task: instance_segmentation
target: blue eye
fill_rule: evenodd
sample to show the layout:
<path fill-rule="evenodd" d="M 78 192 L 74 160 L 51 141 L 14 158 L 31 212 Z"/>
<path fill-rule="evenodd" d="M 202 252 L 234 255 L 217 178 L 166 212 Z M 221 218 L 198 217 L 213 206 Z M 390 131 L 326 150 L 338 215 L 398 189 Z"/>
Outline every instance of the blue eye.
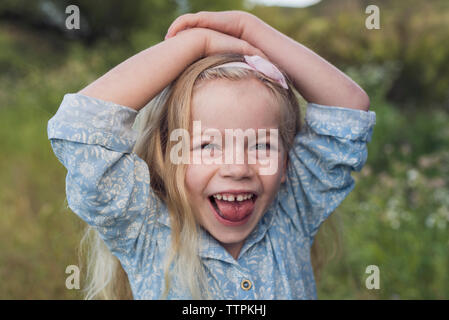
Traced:
<path fill-rule="evenodd" d="M 201 148 L 202 149 L 213 149 L 217 147 L 217 145 L 209 143 L 206 143 L 202 145 Z"/>
<path fill-rule="evenodd" d="M 256 149 L 260 150 L 261 149 L 270 149 L 270 144 L 268 143 L 260 143 L 255 146 L 256 148 Z"/>

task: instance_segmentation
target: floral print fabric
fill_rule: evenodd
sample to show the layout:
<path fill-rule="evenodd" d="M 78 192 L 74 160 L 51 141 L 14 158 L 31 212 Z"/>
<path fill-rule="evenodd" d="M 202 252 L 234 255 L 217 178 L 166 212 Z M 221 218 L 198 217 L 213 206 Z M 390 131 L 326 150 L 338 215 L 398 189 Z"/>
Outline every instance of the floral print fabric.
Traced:
<path fill-rule="evenodd" d="M 320 225 L 339 205 L 354 188 L 354 181 L 350 171 L 360 171 L 367 159 L 367 144 L 371 138 L 376 119 L 374 112 L 308 103 L 303 130 L 296 135 L 294 148 L 290 151 L 286 182 L 282 185 L 270 207 L 246 240 L 238 259 L 234 259 L 207 231 L 201 228 L 199 254 L 206 270 L 211 293 L 215 299 L 317 299 L 310 253 L 311 245 Z M 170 222 L 166 205 L 151 191 L 148 165 L 132 152 L 138 133 L 132 128 L 138 112 L 130 108 L 80 94 L 66 94 L 57 112 L 48 122 L 48 134 L 54 153 L 67 170 L 66 183 L 66 193 L 69 208 L 91 226 L 95 227 L 110 250 L 120 261 L 128 276 L 135 299 L 159 299 L 164 288 L 164 260 L 170 247 Z M 190 293 L 177 284 L 175 279 L 167 299 L 191 299 Z M 241 283 L 247 279 L 251 285 L 249 290 L 245 290 Z"/>

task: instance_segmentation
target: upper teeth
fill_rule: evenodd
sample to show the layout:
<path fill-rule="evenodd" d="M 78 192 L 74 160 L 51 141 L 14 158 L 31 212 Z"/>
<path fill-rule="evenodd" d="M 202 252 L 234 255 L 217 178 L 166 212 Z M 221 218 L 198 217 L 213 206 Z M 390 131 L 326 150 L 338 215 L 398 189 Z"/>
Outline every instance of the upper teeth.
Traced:
<path fill-rule="evenodd" d="M 249 193 L 245 194 L 232 195 L 222 194 L 217 194 L 213 195 L 213 197 L 219 200 L 232 201 L 243 201 L 249 199 L 250 199 L 254 196 L 253 195 L 252 193 Z"/>

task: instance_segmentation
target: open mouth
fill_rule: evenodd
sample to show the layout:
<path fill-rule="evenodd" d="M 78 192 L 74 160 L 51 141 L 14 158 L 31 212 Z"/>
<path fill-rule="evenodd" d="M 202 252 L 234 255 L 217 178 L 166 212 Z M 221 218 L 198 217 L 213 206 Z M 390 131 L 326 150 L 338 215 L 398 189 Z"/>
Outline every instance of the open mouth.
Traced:
<path fill-rule="evenodd" d="M 226 225 L 240 225 L 245 223 L 249 218 L 253 212 L 257 195 L 250 193 L 244 194 L 216 194 L 209 197 L 209 201 L 213 210 L 218 221 Z"/>

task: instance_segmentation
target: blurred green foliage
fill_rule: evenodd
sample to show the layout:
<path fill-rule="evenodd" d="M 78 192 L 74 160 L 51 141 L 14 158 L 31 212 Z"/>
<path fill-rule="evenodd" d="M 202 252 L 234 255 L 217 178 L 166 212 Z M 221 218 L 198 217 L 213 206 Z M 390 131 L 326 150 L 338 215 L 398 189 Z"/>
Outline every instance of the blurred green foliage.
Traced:
<path fill-rule="evenodd" d="M 445 0 L 405 0 L 393 1 L 383 0 L 371 1 L 349 0 L 327 0 L 305 10 L 301 9 L 262 7 L 255 8 L 254 13 L 262 19 L 299 42 L 304 43 L 325 58 L 342 68 L 355 67 L 360 68 L 368 64 L 383 69 L 383 80 L 392 84 L 387 88 L 386 97 L 400 107 L 406 108 L 426 106 L 445 108 L 449 111 L 449 46 L 445 45 L 449 42 L 449 2 Z M 364 8 L 373 4 L 380 8 L 380 30 L 366 30 L 365 25 L 366 14 Z"/>
<path fill-rule="evenodd" d="M 315 51 L 344 71 L 367 91 L 377 117 L 366 166 L 358 173 L 354 173 L 356 187 L 332 217 L 338 224 L 341 241 L 339 255 L 330 261 L 321 272 L 318 287 L 319 298 L 338 299 L 424 299 L 449 297 L 449 168 L 449 61 L 448 32 L 449 2 L 437 0 L 427 1 L 385 1 L 327 0 L 309 8 L 301 9 L 255 6 L 251 11 L 272 26 Z M 63 30 L 55 12 L 61 13 L 68 1 L 5 1 L 0 2 L 0 138 L 2 149 L 0 157 L 0 298 L 23 299 L 82 299 L 81 292 L 65 289 L 65 266 L 78 263 L 77 249 L 84 224 L 68 209 L 65 197 L 65 169 L 58 161 L 51 150 L 46 131 L 47 122 L 57 110 L 64 94 L 77 91 L 126 58 L 145 48 L 161 41 L 170 23 L 181 13 L 203 10 L 245 9 L 243 1 L 186 1 L 137 0 L 132 2 L 108 1 L 108 5 L 90 1 L 69 1 L 80 6 L 83 20 L 89 28 L 79 35 Z M 381 11 L 381 30 L 366 30 L 364 22 L 367 4 L 377 4 Z M 366 267 L 373 264 L 380 266 L 381 290 L 369 290 L 365 288 Z M 318 239 L 325 239 L 326 225 L 320 232 Z"/>

